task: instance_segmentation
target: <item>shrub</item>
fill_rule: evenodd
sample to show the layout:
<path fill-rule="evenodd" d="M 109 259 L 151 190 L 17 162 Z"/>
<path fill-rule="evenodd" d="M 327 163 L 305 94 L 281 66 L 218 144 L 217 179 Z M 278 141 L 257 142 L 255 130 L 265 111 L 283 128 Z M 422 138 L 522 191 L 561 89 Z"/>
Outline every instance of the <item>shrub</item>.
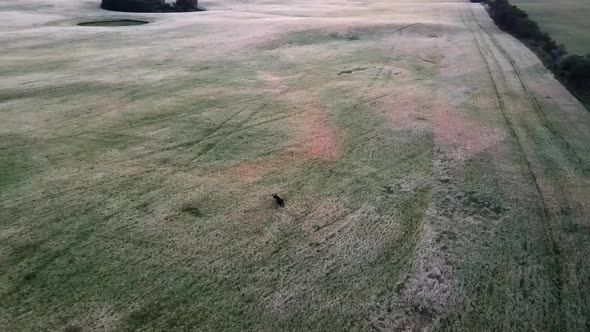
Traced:
<path fill-rule="evenodd" d="M 586 88 L 590 87 L 590 54 L 584 56 L 576 55 L 572 55 L 568 56 L 562 61 L 561 66 L 562 73 L 568 80 L 570 82 L 579 88 L 585 87 Z M 588 91 L 585 91 L 585 94 L 588 94 Z"/>
<path fill-rule="evenodd" d="M 177 0 L 174 5 L 177 11 L 195 11 L 199 10 L 198 5 L 198 1 L 196 0 Z"/>
<path fill-rule="evenodd" d="M 511 32 L 520 38 L 542 38 L 543 35 L 538 26 L 535 22 L 531 20 L 525 12 L 517 7 L 512 5 L 506 0 L 495 0 L 489 2 L 492 18 L 501 29 Z"/>

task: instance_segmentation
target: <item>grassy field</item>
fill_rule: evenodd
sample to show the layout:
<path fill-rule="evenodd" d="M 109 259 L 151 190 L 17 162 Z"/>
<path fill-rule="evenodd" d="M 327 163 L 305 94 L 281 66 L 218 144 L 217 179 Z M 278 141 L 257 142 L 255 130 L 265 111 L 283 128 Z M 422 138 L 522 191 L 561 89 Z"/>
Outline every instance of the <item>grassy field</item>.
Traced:
<path fill-rule="evenodd" d="M 559 43 L 563 43 L 570 53 L 583 55 L 590 52 L 590 19 L 590 1 L 584 0 L 564 0 L 560 1 L 546 0 L 511 0 L 511 3 L 526 11 L 534 21 L 538 23 L 542 30 L 550 34 L 553 39 Z"/>
<path fill-rule="evenodd" d="M 267 331 L 542 330 L 587 331 L 590 323 L 590 115 L 524 45 L 495 27 L 481 5 L 462 1 L 297 1 L 201 1 L 207 12 L 168 14 L 126 14 L 102 11 L 90 0 L 6 0 L 0 3 L 0 282 L 0 325 L 4 331 Z M 80 22 L 131 19 L 150 21 L 147 25 L 102 27 L 78 26 Z M 284 196 L 287 208 L 275 207 L 271 194 Z"/>

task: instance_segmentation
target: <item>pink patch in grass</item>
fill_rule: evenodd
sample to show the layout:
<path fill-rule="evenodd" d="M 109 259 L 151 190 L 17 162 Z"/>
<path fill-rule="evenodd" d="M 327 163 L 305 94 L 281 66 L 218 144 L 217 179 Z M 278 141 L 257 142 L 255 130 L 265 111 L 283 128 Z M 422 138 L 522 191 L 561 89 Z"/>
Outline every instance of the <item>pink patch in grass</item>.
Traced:
<path fill-rule="evenodd" d="M 338 140 L 334 128 L 330 125 L 326 108 L 318 102 L 312 93 L 303 90 L 292 93 L 289 93 L 287 97 L 290 103 L 297 106 L 293 108 L 293 112 L 302 109 L 305 111 L 294 115 L 289 119 L 293 129 L 292 138 L 294 142 L 290 150 L 302 155 L 306 159 L 312 159 L 316 158 L 330 160 L 335 159 L 338 155 Z"/>
<path fill-rule="evenodd" d="M 285 100 L 290 105 L 288 112 L 294 113 L 289 119 L 290 126 L 293 130 L 291 137 L 292 142 L 287 150 L 300 155 L 305 159 L 334 159 L 337 155 L 337 138 L 334 129 L 330 126 L 326 108 L 320 104 L 315 95 L 311 92 L 304 90 L 290 91 L 285 82 L 285 78 L 271 73 L 262 73 L 260 76 L 267 86 L 267 90 L 282 95 L 281 99 Z"/>
<path fill-rule="evenodd" d="M 281 153 L 277 155 L 258 158 L 242 162 L 236 165 L 222 168 L 217 171 L 218 175 L 228 181 L 250 182 L 254 182 L 271 172 L 283 169 L 288 166 L 295 166 L 298 164 L 297 159 L 292 153 Z"/>
<path fill-rule="evenodd" d="M 266 88 L 265 90 L 272 93 L 278 94 L 286 92 L 289 88 L 284 84 L 283 83 L 283 77 L 278 76 L 271 73 L 264 73 L 258 76 L 265 82 Z"/>
<path fill-rule="evenodd" d="M 260 75 L 271 91 L 280 92 L 285 92 L 280 98 L 289 104 L 287 111 L 292 114 L 287 119 L 290 132 L 289 142 L 285 149 L 269 156 L 256 158 L 228 166 L 221 166 L 213 170 L 214 177 L 223 182 L 255 182 L 271 172 L 280 171 L 284 172 L 288 168 L 295 168 L 303 162 L 310 159 L 334 160 L 339 155 L 338 140 L 334 128 L 330 125 L 326 108 L 320 104 L 314 94 L 305 90 L 290 92 L 283 82 L 283 78 L 269 73 Z"/>

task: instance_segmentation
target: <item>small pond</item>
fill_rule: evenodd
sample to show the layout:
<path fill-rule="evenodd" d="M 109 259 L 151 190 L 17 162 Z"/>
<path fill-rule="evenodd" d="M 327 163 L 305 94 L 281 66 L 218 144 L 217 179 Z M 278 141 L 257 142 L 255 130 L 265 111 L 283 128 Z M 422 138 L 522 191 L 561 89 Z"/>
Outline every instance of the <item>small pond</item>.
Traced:
<path fill-rule="evenodd" d="M 147 21 L 127 19 L 119 19 L 117 20 L 110 20 L 96 21 L 84 22 L 78 23 L 78 26 L 98 26 L 103 27 L 124 26 L 131 26 L 147 24 L 150 23 Z"/>

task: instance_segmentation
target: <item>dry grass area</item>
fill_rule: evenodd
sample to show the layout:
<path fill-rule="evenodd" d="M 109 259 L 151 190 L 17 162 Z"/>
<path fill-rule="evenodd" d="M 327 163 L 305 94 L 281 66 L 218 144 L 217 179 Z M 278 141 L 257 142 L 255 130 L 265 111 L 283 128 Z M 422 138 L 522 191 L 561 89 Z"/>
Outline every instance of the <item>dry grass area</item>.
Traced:
<path fill-rule="evenodd" d="M 524 45 L 495 27 L 481 6 L 464 1 L 207 1 L 199 2 L 208 12 L 163 14 L 125 14 L 98 10 L 96 0 L 2 0 L 0 9 L 0 325 L 3 331 L 280 331 L 551 330 L 588 331 L 590 322 L 590 115 Z M 81 22 L 118 19 L 149 20 L 149 25 L 113 27 L 76 26 Z M 287 200 L 285 210 L 274 206 L 272 193 L 279 193 Z"/>

